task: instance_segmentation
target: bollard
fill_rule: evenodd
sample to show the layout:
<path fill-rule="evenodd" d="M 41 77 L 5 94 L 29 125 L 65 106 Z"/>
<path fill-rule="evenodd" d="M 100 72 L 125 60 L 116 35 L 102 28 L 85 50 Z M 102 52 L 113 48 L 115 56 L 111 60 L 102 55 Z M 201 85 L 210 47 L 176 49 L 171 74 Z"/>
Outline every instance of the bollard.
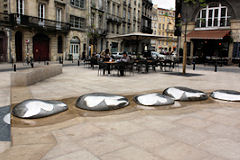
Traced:
<path fill-rule="evenodd" d="M 193 70 L 195 70 L 195 62 L 193 62 Z"/>
<path fill-rule="evenodd" d="M 49 65 L 49 62 L 45 63 L 48 65 Z"/>
<path fill-rule="evenodd" d="M 215 64 L 215 72 L 217 72 L 217 61 Z"/>
<path fill-rule="evenodd" d="M 59 57 L 59 64 L 61 64 L 61 57 Z"/>
<path fill-rule="evenodd" d="M 80 61 L 78 59 L 78 66 L 80 66 Z"/>
<path fill-rule="evenodd" d="M 16 72 L 16 64 L 13 65 L 14 69 L 14 72 Z"/>
<path fill-rule="evenodd" d="M 34 63 L 31 63 L 31 67 L 34 68 Z"/>

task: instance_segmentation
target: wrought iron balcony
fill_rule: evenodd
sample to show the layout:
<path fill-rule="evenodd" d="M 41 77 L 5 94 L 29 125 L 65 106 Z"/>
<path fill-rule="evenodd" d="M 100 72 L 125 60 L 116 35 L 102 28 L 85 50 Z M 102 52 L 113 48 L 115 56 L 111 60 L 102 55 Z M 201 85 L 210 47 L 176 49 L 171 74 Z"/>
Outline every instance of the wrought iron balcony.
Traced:
<path fill-rule="evenodd" d="M 169 33 L 174 33 L 174 30 L 168 29 L 166 29 L 166 32 Z"/>
<path fill-rule="evenodd" d="M 0 13 L 0 24 L 6 26 L 13 26 L 13 15 L 5 13 Z"/>
<path fill-rule="evenodd" d="M 142 26 L 141 32 L 146 33 L 152 34 L 153 32 L 153 30 L 149 27 Z"/>
<path fill-rule="evenodd" d="M 118 16 L 108 13 L 107 16 L 107 20 L 111 22 L 120 23 L 122 23 L 122 18 Z"/>
<path fill-rule="evenodd" d="M 70 29 L 70 24 L 68 23 L 60 22 L 52 20 L 40 18 L 26 15 L 22 15 L 14 14 L 13 23 L 15 24 L 13 25 L 20 26 L 34 28 L 41 29 L 49 31 L 58 32 L 68 32 Z"/>
<path fill-rule="evenodd" d="M 97 29 L 98 34 L 103 36 L 107 34 L 107 30 L 106 29 L 98 28 Z"/>

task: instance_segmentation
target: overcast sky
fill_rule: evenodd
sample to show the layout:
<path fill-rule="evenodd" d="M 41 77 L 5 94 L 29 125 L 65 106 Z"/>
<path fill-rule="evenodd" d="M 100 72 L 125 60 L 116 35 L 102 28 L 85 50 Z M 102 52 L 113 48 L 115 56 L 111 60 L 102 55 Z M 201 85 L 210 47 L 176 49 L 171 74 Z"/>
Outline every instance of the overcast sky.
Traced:
<path fill-rule="evenodd" d="M 159 9 L 160 8 L 169 9 L 174 9 L 175 11 L 175 0 L 153 0 L 153 4 L 158 4 Z"/>

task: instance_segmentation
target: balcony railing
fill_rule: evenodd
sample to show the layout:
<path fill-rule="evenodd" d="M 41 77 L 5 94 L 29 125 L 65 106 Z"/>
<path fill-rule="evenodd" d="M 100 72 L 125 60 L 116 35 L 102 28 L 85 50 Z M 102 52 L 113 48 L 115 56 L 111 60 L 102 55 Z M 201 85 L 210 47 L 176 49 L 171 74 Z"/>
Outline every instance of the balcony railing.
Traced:
<path fill-rule="evenodd" d="M 118 16 L 108 13 L 107 16 L 107 20 L 110 21 L 118 23 L 122 23 L 122 18 Z"/>
<path fill-rule="evenodd" d="M 13 15 L 4 13 L 0 13 L 0 23 L 1 25 L 12 26 L 13 24 L 13 18 L 14 20 Z"/>
<path fill-rule="evenodd" d="M 152 34 L 153 32 L 153 30 L 149 27 L 142 26 L 141 32 L 146 33 Z"/>
<path fill-rule="evenodd" d="M 166 29 L 166 32 L 169 33 L 174 33 L 174 30 L 168 29 Z"/>
<path fill-rule="evenodd" d="M 107 30 L 106 29 L 98 28 L 97 29 L 97 33 L 100 35 L 106 35 L 107 34 Z"/>
<path fill-rule="evenodd" d="M 13 20 L 14 25 L 24 26 L 27 27 L 31 27 L 41 29 L 50 30 L 48 31 L 53 31 L 68 32 L 70 29 L 70 24 L 68 23 L 60 22 L 52 20 L 40 18 L 31 16 L 23 15 L 13 14 L 14 16 Z"/>

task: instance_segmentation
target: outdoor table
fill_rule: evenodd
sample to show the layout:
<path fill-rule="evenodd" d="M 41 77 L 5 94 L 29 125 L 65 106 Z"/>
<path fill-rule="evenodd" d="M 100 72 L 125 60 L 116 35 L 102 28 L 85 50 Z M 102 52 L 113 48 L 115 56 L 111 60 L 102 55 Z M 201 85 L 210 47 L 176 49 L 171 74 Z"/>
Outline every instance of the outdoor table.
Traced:
<path fill-rule="evenodd" d="M 174 68 L 174 62 L 171 60 L 165 59 L 167 60 L 164 60 L 160 61 L 161 66 L 164 67 L 165 72 L 166 71 L 166 67 L 169 67 L 169 70 L 173 68 Z"/>
<path fill-rule="evenodd" d="M 125 65 L 124 67 L 125 63 L 126 62 L 123 62 L 119 61 L 121 62 L 115 61 L 105 61 L 104 63 L 108 65 L 107 70 L 108 68 L 108 74 L 110 74 L 110 72 L 111 68 L 115 68 L 112 66 L 117 65 L 119 65 L 117 69 L 120 71 L 120 75 L 123 76 L 124 76 L 124 71 Z"/>
<path fill-rule="evenodd" d="M 135 63 L 137 63 L 139 66 L 140 68 L 137 70 L 139 70 L 138 73 L 140 70 L 141 67 L 142 69 L 143 64 L 145 64 L 145 70 L 148 74 L 149 66 L 151 63 L 152 65 L 153 60 L 136 60 Z"/>

